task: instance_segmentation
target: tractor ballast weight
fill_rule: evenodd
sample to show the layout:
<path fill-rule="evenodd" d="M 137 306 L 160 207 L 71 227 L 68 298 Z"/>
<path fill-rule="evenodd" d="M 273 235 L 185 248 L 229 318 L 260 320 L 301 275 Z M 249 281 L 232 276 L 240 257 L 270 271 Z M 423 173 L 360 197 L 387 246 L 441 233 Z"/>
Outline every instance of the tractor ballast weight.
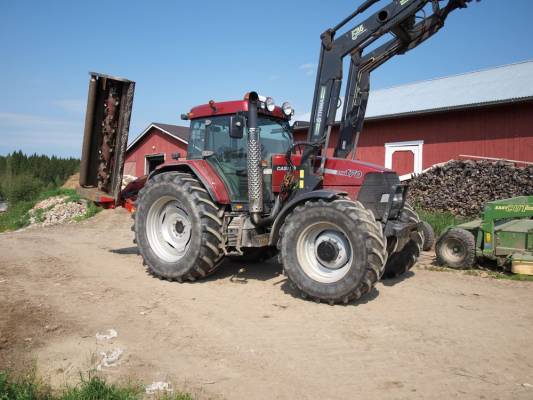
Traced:
<path fill-rule="evenodd" d="M 436 245 L 437 260 L 439 264 L 457 268 L 470 268 L 474 266 L 477 259 L 487 259 L 496 261 L 498 265 L 509 271 L 533 275 L 533 196 L 524 196 L 490 202 L 485 205 L 482 218 L 469 222 L 448 228 L 439 238 Z"/>

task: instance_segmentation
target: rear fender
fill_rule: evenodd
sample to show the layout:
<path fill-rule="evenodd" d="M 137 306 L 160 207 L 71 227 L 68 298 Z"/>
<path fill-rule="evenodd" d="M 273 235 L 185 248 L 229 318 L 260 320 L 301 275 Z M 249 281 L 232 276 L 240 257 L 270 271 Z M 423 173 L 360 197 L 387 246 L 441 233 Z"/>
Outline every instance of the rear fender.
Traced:
<path fill-rule="evenodd" d="M 200 180 L 212 199 L 219 204 L 229 204 L 231 203 L 227 189 L 224 183 L 208 163 L 204 160 L 188 160 L 169 164 L 164 164 L 160 166 L 148 176 L 148 180 L 159 174 L 167 172 L 183 172 L 190 173 Z"/>
<path fill-rule="evenodd" d="M 333 201 L 341 196 L 345 196 L 347 192 L 326 190 L 318 190 L 314 191 L 298 194 L 283 207 L 274 221 L 270 234 L 269 245 L 274 246 L 276 245 L 279 238 L 279 232 L 287 216 L 300 204 L 302 204 L 308 201 L 316 201 L 321 199 L 329 201 Z"/>

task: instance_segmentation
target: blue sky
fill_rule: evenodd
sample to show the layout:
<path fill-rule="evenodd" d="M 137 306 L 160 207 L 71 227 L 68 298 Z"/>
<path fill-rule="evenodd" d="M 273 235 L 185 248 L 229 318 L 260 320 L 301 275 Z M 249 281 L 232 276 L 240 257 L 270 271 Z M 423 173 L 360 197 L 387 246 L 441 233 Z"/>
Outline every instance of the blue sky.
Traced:
<path fill-rule="evenodd" d="M 297 116 L 306 115 L 311 105 L 321 32 L 340 21 L 360 4 L 360 0 L 225 1 L 205 0 L 200 2 L 178 1 L 0 1 L 0 155 L 15 150 L 79 157 L 80 152 L 89 70 L 127 77 L 137 82 L 130 137 L 136 136 L 152 121 L 180 124 L 179 115 L 194 106 L 208 101 L 238 99 L 251 89 L 273 97 L 279 103 L 288 100 L 295 106 Z M 533 0 L 483 0 L 453 14 L 444 30 L 411 53 L 394 59 L 373 74 L 371 86 L 375 89 L 526 60 L 533 59 L 533 22 Z"/>

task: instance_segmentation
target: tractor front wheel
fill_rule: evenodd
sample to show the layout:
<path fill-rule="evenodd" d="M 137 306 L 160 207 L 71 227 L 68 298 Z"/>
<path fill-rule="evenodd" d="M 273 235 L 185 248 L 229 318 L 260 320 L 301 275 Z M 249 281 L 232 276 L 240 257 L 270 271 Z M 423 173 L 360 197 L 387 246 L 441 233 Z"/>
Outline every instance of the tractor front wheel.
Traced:
<path fill-rule="evenodd" d="M 459 228 L 451 228 L 438 239 L 435 250 L 438 264 L 457 269 L 467 269 L 471 268 L 475 265 L 476 257 L 476 245 L 474 235 L 469 231 Z"/>
<path fill-rule="evenodd" d="M 376 222 L 372 214 L 359 203 L 346 199 L 340 199 L 329 203 L 324 201 L 308 202 L 295 208 L 287 218 L 282 228 L 278 245 L 285 274 L 293 285 L 300 291 L 302 297 L 331 304 L 348 302 L 359 298 L 370 291 L 382 275 L 386 257 L 386 244 L 380 224 Z"/>
<path fill-rule="evenodd" d="M 223 259 L 222 244 L 222 229 L 221 210 L 212 200 L 207 191 L 194 176 L 184 173 L 168 172 L 157 175 L 148 181 L 139 194 L 136 205 L 137 209 L 134 215 L 134 224 L 135 240 L 144 263 L 152 274 L 163 279 L 180 281 L 185 280 L 193 281 L 206 276 L 215 270 Z"/>

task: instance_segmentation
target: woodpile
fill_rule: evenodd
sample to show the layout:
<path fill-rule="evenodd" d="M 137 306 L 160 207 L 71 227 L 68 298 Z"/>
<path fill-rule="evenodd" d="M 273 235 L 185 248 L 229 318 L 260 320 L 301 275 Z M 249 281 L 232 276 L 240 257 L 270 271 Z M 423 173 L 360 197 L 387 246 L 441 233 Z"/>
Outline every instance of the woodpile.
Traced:
<path fill-rule="evenodd" d="M 447 163 L 436 166 L 426 172 L 412 178 L 409 184 L 409 201 L 421 208 L 430 211 L 450 212 L 456 215 L 467 216 L 476 216 L 482 212 L 484 204 L 490 201 L 526 195 L 533 195 L 533 165 L 523 168 L 517 167 L 511 163 L 500 161 L 495 162 L 489 161 L 454 160 Z"/>

